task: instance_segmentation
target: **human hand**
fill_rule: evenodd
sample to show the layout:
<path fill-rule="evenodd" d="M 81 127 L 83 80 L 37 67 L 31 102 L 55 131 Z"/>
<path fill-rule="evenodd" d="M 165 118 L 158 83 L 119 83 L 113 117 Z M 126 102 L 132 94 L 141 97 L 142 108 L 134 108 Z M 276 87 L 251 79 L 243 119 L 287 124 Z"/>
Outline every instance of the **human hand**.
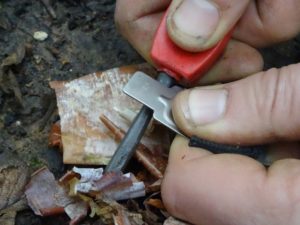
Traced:
<path fill-rule="evenodd" d="M 283 1 L 215 0 L 214 4 L 218 6 L 219 13 L 202 13 L 202 16 L 196 14 L 202 10 L 197 8 L 197 4 L 205 4 L 209 1 L 185 0 L 181 6 L 192 5 L 191 9 L 186 10 L 183 18 L 193 18 L 195 30 L 187 24 L 182 23 L 187 30 L 175 30 L 169 33 L 174 42 L 186 49 L 196 51 L 208 48 L 218 41 L 239 20 L 232 38 L 237 40 L 230 43 L 223 57 L 201 82 L 206 83 L 232 80 L 252 74 L 252 76 L 236 82 L 210 87 L 190 89 L 179 94 L 174 101 L 173 108 L 174 117 L 179 127 L 187 134 L 193 134 L 217 142 L 233 144 L 260 144 L 278 141 L 298 141 L 300 136 L 300 120 L 297 114 L 300 108 L 299 91 L 300 78 L 296 76 L 300 71 L 300 65 L 296 64 L 280 69 L 273 69 L 266 72 L 257 73 L 261 68 L 262 62 L 258 53 L 248 45 L 259 47 L 289 39 L 300 31 L 300 2 L 293 0 Z M 227 154 L 214 155 L 205 150 L 189 148 L 185 139 L 177 136 L 171 148 L 169 162 L 162 188 L 162 195 L 166 206 L 173 215 L 196 224 L 299 224 L 300 172 L 299 160 L 294 159 L 285 159 L 276 162 L 267 170 L 257 162 L 244 156 Z M 169 1 L 152 1 L 142 0 L 137 4 L 129 0 L 119 0 L 116 15 L 121 32 L 144 57 L 149 60 L 149 51 L 154 32 Z M 276 145 L 277 156 L 272 149 L 269 157 L 280 158 L 284 155 L 299 158 L 299 145 L 294 142 Z M 210 19 L 212 29 L 201 30 L 206 23 L 197 22 L 203 15 L 207 18 L 213 14 L 219 16 L 216 25 L 212 25 L 213 19 Z M 201 38 L 191 41 L 192 36 L 180 33 L 187 33 L 189 29 Z M 172 1 L 176 6 L 183 1 Z M 121 15 L 121 8 L 126 11 L 126 15 Z M 129 7 L 140 9 L 136 10 Z"/>
<path fill-rule="evenodd" d="M 154 35 L 164 13 L 172 0 L 139 0 L 138 2 L 135 0 L 119 0 L 116 5 L 115 18 L 116 26 L 120 32 L 131 44 L 148 62 L 152 63 L 150 56 L 150 51 Z M 262 69 L 263 63 L 261 56 L 255 49 L 244 43 L 233 39 L 228 45 L 223 55 L 218 62 L 216 62 L 213 68 L 204 75 L 206 76 L 199 80 L 200 84 L 212 84 L 218 82 L 227 82 L 241 78 L 259 71 Z"/>

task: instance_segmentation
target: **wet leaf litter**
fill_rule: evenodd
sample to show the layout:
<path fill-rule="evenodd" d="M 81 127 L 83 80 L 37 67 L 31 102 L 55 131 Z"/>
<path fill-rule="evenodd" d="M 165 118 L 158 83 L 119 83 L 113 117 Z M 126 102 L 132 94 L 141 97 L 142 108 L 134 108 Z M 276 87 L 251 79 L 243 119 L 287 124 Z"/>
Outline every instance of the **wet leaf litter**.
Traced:
<path fill-rule="evenodd" d="M 84 204 L 76 207 L 71 203 L 66 210 L 58 209 L 63 214 L 43 217 L 35 215 L 29 207 L 24 192 L 32 183 L 34 177 L 47 171 L 47 178 L 58 190 L 62 190 L 55 185 L 60 185 L 68 191 L 71 185 L 62 185 L 59 181 L 66 174 L 73 173 L 73 164 L 63 164 L 64 151 L 67 145 L 63 145 L 66 134 L 61 128 L 62 119 L 59 115 L 55 94 L 48 82 L 55 81 L 71 82 L 87 74 L 92 74 L 96 71 L 108 71 L 109 69 L 142 62 L 141 58 L 137 54 L 117 32 L 113 26 L 114 1 L 109 0 L 97 1 L 55 1 L 43 0 L 37 1 L 0 1 L 0 157 L 1 162 L 0 171 L 0 179 L 3 184 L 0 188 L 0 199 L 1 211 L 0 224 L 11 225 L 66 224 L 70 222 L 82 224 L 103 224 L 103 222 L 111 224 L 168 224 L 181 223 L 168 215 L 160 201 L 159 191 L 165 163 L 167 158 L 165 153 L 159 154 L 161 159 L 152 156 L 157 151 L 146 144 L 150 142 L 143 143 L 127 170 L 132 172 L 137 180 L 144 183 L 146 197 L 118 201 L 104 199 L 95 201 L 95 196 L 85 193 Z M 280 66 L 299 61 L 299 38 L 275 48 L 267 49 L 262 51 L 266 60 L 265 68 L 272 66 Z M 116 120 L 103 114 L 97 116 L 97 121 L 113 145 L 117 145 L 126 128 Z M 125 124 L 132 120 L 135 110 L 126 110 L 113 106 L 112 111 L 117 118 Z M 98 159 L 90 165 L 91 159 L 90 151 L 83 157 L 86 165 L 76 165 L 76 167 L 91 167 L 96 169 L 101 167 Z M 155 124 L 149 128 L 149 133 L 157 126 Z M 89 134 L 93 129 L 86 128 Z M 79 174 L 72 178 L 80 179 Z M 65 197 L 69 198 L 69 191 Z M 78 198 L 72 194 L 71 198 Z M 167 148 L 166 144 L 163 149 Z"/>

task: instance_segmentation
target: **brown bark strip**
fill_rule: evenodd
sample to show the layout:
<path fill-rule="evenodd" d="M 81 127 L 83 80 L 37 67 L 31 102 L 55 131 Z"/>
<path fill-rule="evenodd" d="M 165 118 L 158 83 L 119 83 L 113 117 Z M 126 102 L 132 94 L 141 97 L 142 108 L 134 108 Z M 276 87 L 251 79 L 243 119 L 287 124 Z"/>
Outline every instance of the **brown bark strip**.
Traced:
<path fill-rule="evenodd" d="M 53 208 L 50 208 L 40 209 L 40 211 L 43 217 L 44 216 L 51 216 L 65 213 L 64 208 L 65 207 L 57 207 Z"/>
<path fill-rule="evenodd" d="M 68 172 L 64 174 L 59 180 L 59 184 L 66 185 L 69 181 L 75 177 L 78 177 L 76 178 L 80 179 L 80 175 L 79 175 L 72 171 L 66 171 Z"/>
<path fill-rule="evenodd" d="M 48 146 L 51 147 L 57 147 L 62 151 L 63 149 L 61 135 L 61 128 L 59 122 L 55 122 L 51 127 L 48 140 Z"/>

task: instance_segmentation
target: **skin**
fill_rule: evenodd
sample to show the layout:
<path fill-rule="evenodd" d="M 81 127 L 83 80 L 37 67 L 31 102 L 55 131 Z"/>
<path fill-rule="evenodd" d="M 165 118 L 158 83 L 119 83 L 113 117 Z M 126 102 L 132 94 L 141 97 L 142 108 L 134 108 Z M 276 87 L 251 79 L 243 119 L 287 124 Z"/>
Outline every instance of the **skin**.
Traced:
<path fill-rule="evenodd" d="M 260 72 L 263 64 L 261 57 L 255 48 L 262 47 L 290 39 L 300 32 L 300 2 L 296 0 L 263 0 L 259 1 L 243 0 L 213 0 L 220 11 L 220 21 L 210 36 L 205 39 L 198 41 L 184 34 L 169 22 L 168 27 L 169 35 L 172 40 L 183 48 L 195 52 L 208 48 L 217 42 L 236 24 L 232 40 L 225 51 L 223 56 L 198 84 L 210 84 L 233 81 L 217 86 L 228 92 L 226 111 L 219 120 L 205 125 L 196 125 L 185 118 L 182 105 L 187 102 L 192 89 L 181 92 L 175 99 L 172 108 L 175 121 L 180 129 L 190 135 L 196 135 L 216 142 L 232 144 L 261 144 L 272 143 L 269 152 L 269 157 L 275 162 L 267 169 L 257 162 L 244 156 L 229 154 L 223 154 L 215 155 L 203 149 L 196 149 L 188 147 L 187 140 L 181 137 L 176 137 L 171 147 L 168 167 L 162 184 L 162 195 L 165 205 L 170 213 L 174 216 L 195 224 L 210 225 L 248 225 L 257 224 L 288 225 L 299 224 L 300 218 L 300 164 L 299 157 L 300 119 L 299 115 L 300 105 L 299 78 L 300 64 L 291 65 L 283 68 Z M 115 18 L 118 29 L 122 34 L 143 57 L 151 63 L 149 53 L 153 37 L 162 15 L 170 3 L 173 10 L 182 0 L 167 1 L 155 0 L 118 0 L 116 9 Z M 174 12 L 170 9 L 169 13 L 171 17 Z"/>

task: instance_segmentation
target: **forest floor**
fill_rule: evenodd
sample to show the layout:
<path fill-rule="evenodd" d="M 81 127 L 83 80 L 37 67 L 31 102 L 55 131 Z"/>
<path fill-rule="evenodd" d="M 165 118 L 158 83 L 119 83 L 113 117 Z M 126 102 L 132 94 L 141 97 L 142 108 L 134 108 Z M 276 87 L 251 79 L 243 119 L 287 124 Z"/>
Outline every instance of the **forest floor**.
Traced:
<path fill-rule="evenodd" d="M 62 162 L 62 157 L 58 150 L 48 148 L 48 138 L 50 125 L 58 119 L 55 95 L 54 91 L 49 87 L 49 81 L 58 80 L 70 80 L 96 71 L 100 71 L 115 67 L 143 62 L 143 60 L 118 33 L 115 28 L 113 19 L 115 0 L 90 0 L 80 1 L 68 0 L 52 1 L 53 15 L 41 1 L 21 0 L 0 0 L 0 59 L 1 65 L 0 82 L 0 175 L 4 171 L 9 175 L 6 169 L 15 166 L 22 165 L 24 174 L 30 174 L 42 166 L 46 166 L 53 172 L 56 177 L 60 177 L 65 171 L 66 167 Z M 272 67 L 278 67 L 299 61 L 300 57 L 300 37 L 276 47 L 262 50 L 265 61 L 265 69 Z M 16 225 L 65 224 L 68 219 L 64 216 L 58 217 L 54 220 L 36 217 L 30 209 L 19 212 L 16 221 Z M 48 38 L 42 42 L 32 38 L 35 31 L 42 31 L 48 33 Z M 94 221 L 87 221 L 83 224 L 94 224 Z M 6 193 L 2 190 L 0 194 Z M 13 188 L 18 188 L 16 184 Z M 2 186 L 0 190 L 6 188 Z"/>

